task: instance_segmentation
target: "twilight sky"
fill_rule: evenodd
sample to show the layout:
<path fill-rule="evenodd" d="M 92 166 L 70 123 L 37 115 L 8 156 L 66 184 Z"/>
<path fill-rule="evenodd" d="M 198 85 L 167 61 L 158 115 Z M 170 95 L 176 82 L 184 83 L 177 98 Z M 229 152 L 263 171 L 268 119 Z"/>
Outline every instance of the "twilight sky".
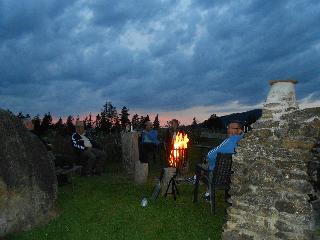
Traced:
<path fill-rule="evenodd" d="M 266 97 L 269 88 L 268 81 L 272 79 L 298 79 L 297 96 L 302 106 L 320 106 L 320 0 L 310 0 L 250 0 L 229 1 L 225 0 L 69 0 L 65 1 L 41 0 L 18 1 L 8 0 L 0 0 L 0 107 L 14 111 L 41 115 L 49 111 L 55 116 L 80 115 L 99 112 L 106 101 L 111 101 L 119 110 L 125 105 L 130 109 L 130 113 L 149 114 L 153 115 L 159 113 L 163 120 L 174 117 L 190 123 L 194 115 L 200 120 L 204 120 L 213 113 L 222 114 L 243 111 L 259 107 Z"/>

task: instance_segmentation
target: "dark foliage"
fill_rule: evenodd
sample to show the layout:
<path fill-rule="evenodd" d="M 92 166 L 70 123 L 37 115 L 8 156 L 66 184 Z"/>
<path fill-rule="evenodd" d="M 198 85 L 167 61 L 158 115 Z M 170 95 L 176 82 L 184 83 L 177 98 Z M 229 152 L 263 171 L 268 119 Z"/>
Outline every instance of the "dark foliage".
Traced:
<path fill-rule="evenodd" d="M 93 124 L 91 112 L 88 117 L 86 117 L 84 121 L 85 125 L 85 128 L 88 129 L 92 129 L 93 128 Z"/>
<path fill-rule="evenodd" d="M 212 114 L 209 119 L 204 121 L 203 124 L 206 127 L 210 129 L 222 129 L 223 127 L 223 123 L 219 117 L 215 114 Z"/>
<path fill-rule="evenodd" d="M 70 135 L 74 132 L 75 132 L 75 127 L 73 123 L 74 118 L 72 117 L 74 116 L 69 115 L 66 122 L 66 132 L 69 136 Z"/>
<path fill-rule="evenodd" d="M 138 114 L 134 114 L 132 118 L 132 125 L 133 129 L 139 129 L 140 125 L 139 117 Z"/>
<path fill-rule="evenodd" d="M 41 130 L 41 134 L 44 134 L 50 127 L 51 129 L 52 123 L 52 117 L 50 113 L 51 112 L 49 112 L 45 114 L 42 120 L 40 128 Z"/>
<path fill-rule="evenodd" d="M 158 113 L 155 118 L 153 123 L 154 129 L 158 130 L 160 127 L 160 123 Z"/>
<path fill-rule="evenodd" d="M 35 134 L 40 135 L 41 133 L 41 120 L 39 116 L 40 115 L 36 115 L 32 120 L 32 121 L 34 125 L 34 130 Z"/>
<path fill-rule="evenodd" d="M 121 111 L 120 118 L 121 125 L 122 129 L 125 129 L 127 124 L 131 123 L 130 122 L 129 117 L 130 113 L 129 115 L 129 109 L 124 106 Z"/>

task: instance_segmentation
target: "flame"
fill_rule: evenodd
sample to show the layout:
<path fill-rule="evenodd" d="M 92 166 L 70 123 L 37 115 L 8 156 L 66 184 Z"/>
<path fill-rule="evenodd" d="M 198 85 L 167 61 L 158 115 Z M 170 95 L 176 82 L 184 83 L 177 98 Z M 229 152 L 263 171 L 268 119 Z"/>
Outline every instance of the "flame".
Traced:
<path fill-rule="evenodd" d="M 189 141 L 188 135 L 180 132 L 179 131 L 176 135 L 174 142 L 174 149 L 171 150 L 169 160 L 169 165 L 172 167 L 177 167 L 178 163 L 178 162 L 180 159 L 180 151 L 178 151 L 176 150 L 182 149 L 186 149 Z"/>

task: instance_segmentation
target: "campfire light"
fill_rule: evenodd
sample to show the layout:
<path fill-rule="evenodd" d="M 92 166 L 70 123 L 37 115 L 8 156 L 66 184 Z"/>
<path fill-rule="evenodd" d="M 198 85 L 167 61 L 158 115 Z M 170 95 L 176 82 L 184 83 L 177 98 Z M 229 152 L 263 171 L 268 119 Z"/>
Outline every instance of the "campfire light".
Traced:
<path fill-rule="evenodd" d="M 169 163 L 170 167 L 174 167 L 176 168 L 180 166 L 181 165 L 181 161 L 183 161 L 185 152 L 184 150 L 188 148 L 187 147 L 189 140 L 188 135 L 180 132 L 178 132 L 175 138 L 174 143 L 174 148 L 171 150 L 169 158 Z"/>

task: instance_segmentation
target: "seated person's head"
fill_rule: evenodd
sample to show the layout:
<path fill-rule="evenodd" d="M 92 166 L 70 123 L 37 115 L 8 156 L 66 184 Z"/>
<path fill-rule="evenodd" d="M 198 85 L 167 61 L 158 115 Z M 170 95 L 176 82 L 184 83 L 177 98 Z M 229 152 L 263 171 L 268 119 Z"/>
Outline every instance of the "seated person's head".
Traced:
<path fill-rule="evenodd" d="M 82 134 L 85 132 L 84 125 L 84 121 L 76 121 L 76 127 L 75 125 L 76 129 L 76 132 L 81 135 Z"/>
<path fill-rule="evenodd" d="M 30 131 L 34 130 L 34 125 L 31 119 L 29 118 L 25 118 L 22 120 L 25 127 Z"/>
<path fill-rule="evenodd" d="M 243 127 L 241 122 L 234 120 L 236 121 L 232 121 L 228 124 L 227 131 L 228 136 L 236 135 L 240 135 L 243 131 Z"/>
<path fill-rule="evenodd" d="M 153 123 L 151 121 L 147 121 L 146 123 L 145 121 L 145 129 L 146 131 L 150 131 L 153 127 Z"/>
<path fill-rule="evenodd" d="M 172 119 L 171 122 L 171 126 L 175 131 L 177 129 L 179 125 L 179 121 L 176 119 Z"/>

